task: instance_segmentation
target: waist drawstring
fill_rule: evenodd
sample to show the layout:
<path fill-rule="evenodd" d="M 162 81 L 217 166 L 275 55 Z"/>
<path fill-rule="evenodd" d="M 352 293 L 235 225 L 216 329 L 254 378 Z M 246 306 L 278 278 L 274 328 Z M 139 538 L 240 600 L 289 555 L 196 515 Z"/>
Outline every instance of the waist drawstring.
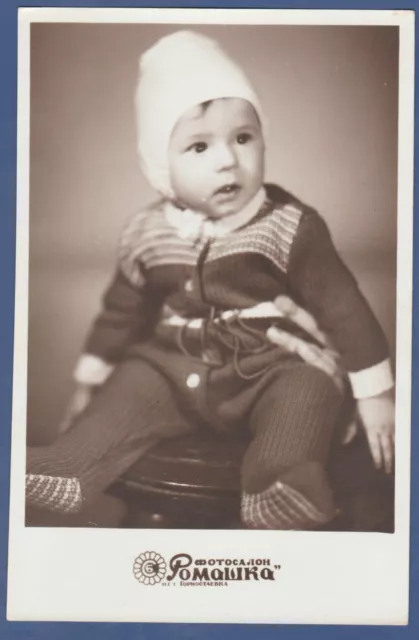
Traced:
<path fill-rule="evenodd" d="M 217 324 L 218 336 L 221 343 L 227 348 L 231 349 L 233 356 L 233 366 L 236 373 L 241 379 L 250 380 L 260 377 L 270 369 L 272 365 L 268 365 L 257 371 L 252 374 L 245 374 L 241 368 L 239 361 L 239 357 L 241 353 L 248 355 L 256 355 L 265 352 L 272 347 L 272 343 L 266 338 L 261 336 L 261 333 L 251 328 L 239 317 L 233 315 L 233 318 L 227 320 L 223 319 Z M 246 339 L 246 333 L 250 336 L 256 337 L 260 344 L 252 347 Z M 237 323 L 240 333 L 235 331 L 234 322 Z M 233 341 L 233 345 L 228 341 L 229 336 Z"/>
<path fill-rule="evenodd" d="M 235 372 L 241 379 L 250 380 L 260 377 L 270 369 L 272 365 L 268 365 L 252 374 L 245 374 L 242 369 L 239 360 L 240 355 L 256 355 L 265 352 L 274 346 L 267 337 L 262 337 L 260 332 L 248 326 L 242 319 L 235 315 L 227 319 L 219 317 L 215 320 L 215 310 L 210 313 L 210 318 L 205 320 L 199 330 L 199 337 L 201 349 L 201 357 L 194 356 L 187 348 L 185 342 L 185 331 L 189 328 L 187 323 L 178 327 L 176 334 L 176 343 L 181 352 L 186 356 L 195 361 L 204 361 L 215 366 L 222 364 L 217 360 L 211 360 L 211 347 L 209 343 L 213 340 L 217 341 L 233 354 L 232 362 Z M 246 337 L 246 333 L 248 338 L 258 338 L 259 344 L 253 345 Z M 213 335 L 208 336 L 210 327 Z M 234 324 L 238 325 L 237 329 Z"/>

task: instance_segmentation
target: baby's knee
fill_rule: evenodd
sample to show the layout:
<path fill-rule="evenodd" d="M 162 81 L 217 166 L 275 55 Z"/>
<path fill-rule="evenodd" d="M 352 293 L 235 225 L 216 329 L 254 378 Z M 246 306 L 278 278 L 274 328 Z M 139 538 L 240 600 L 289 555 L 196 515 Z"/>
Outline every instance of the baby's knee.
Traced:
<path fill-rule="evenodd" d="M 290 386 L 291 397 L 296 401 L 300 401 L 314 403 L 323 402 L 328 400 L 341 402 L 343 395 L 343 391 L 341 386 L 337 384 L 333 377 L 319 368 L 309 365 L 302 365 L 296 370 L 295 374 L 292 378 Z"/>

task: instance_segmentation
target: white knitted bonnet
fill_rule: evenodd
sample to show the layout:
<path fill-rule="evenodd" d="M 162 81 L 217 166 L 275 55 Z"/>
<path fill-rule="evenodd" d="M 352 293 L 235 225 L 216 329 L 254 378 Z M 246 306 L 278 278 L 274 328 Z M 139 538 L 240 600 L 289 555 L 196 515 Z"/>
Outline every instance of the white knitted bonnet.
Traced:
<path fill-rule="evenodd" d="M 168 152 L 170 137 L 176 122 L 187 110 L 201 103 L 215 99 L 232 97 L 245 99 L 253 105 L 263 126 L 264 118 L 259 101 L 251 85 L 243 72 L 224 52 L 215 41 L 203 35 L 189 31 L 179 31 L 161 39 L 142 55 L 140 62 L 140 76 L 136 91 L 136 110 L 138 150 L 143 170 L 150 183 L 157 191 L 170 198 L 174 196 L 170 183 L 168 160 Z"/>

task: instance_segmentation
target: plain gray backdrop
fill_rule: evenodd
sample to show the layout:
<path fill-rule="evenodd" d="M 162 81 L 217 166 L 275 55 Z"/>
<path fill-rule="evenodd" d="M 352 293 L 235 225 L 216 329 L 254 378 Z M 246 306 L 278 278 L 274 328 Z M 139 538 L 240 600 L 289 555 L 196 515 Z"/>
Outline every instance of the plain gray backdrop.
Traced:
<path fill-rule="evenodd" d="M 184 27 L 165 25 L 33 24 L 31 28 L 30 243 L 30 291 L 28 397 L 28 436 L 31 444 L 51 442 L 72 389 L 71 374 L 90 323 L 99 307 L 100 297 L 115 266 L 115 254 L 119 233 L 130 214 L 156 197 L 140 173 L 136 151 L 134 97 L 139 55 L 159 37 Z M 190 27 L 215 38 L 244 68 L 258 92 L 269 123 L 266 179 L 276 182 L 319 210 L 329 225 L 342 256 L 353 271 L 382 324 L 394 353 L 396 284 L 398 45 L 398 27 L 238 26 L 202 26 Z"/>

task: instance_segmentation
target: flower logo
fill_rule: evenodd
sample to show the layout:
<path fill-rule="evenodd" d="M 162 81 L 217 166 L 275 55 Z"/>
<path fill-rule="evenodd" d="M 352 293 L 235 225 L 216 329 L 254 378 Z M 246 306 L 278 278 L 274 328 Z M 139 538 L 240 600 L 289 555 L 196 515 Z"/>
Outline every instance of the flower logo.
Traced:
<path fill-rule="evenodd" d="M 135 578 L 141 583 L 147 585 L 153 585 L 159 583 L 164 577 L 166 573 L 166 563 L 163 557 L 159 554 L 153 551 L 147 551 L 142 553 L 135 559 L 133 569 Z"/>

